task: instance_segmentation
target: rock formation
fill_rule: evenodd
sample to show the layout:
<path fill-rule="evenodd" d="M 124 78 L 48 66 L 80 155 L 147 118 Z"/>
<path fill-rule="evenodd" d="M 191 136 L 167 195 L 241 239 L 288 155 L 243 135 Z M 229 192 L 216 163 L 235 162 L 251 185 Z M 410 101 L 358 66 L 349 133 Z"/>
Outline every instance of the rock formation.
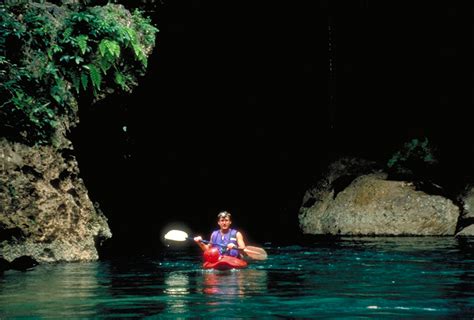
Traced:
<path fill-rule="evenodd" d="M 465 191 L 461 193 L 457 199 L 461 205 L 461 213 L 460 220 L 458 225 L 460 230 L 457 234 L 457 236 L 474 236 L 474 188 L 471 184 L 465 187 Z"/>
<path fill-rule="evenodd" d="M 300 227 L 305 234 L 358 235 L 454 235 L 456 231 L 460 210 L 450 199 L 437 195 L 430 195 L 416 189 L 413 183 L 405 181 L 394 181 L 386 180 L 387 174 L 375 169 L 369 174 L 367 169 L 363 175 L 358 167 L 345 167 L 349 170 L 341 170 L 337 171 L 330 169 L 323 183 L 319 183 L 317 187 L 307 192 L 299 215 Z M 342 187 L 337 185 L 336 181 L 341 181 L 343 177 L 349 177 Z M 339 165 L 333 165 L 333 169 L 341 166 L 339 161 Z"/>
<path fill-rule="evenodd" d="M 93 204 L 89 198 L 87 190 L 80 176 L 77 162 L 72 154 L 72 148 L 57 149 L 51 146 L 28 146 L 18 143 L 12 143 L 0 138 L 0 257 L 10 262 L 22 256 L 30 257 L 39 262 L 74 261 L 94 260 L 98 258 L 96 246 L 100 241 L 111 237 L 111 233 L 105 216 Z"/>

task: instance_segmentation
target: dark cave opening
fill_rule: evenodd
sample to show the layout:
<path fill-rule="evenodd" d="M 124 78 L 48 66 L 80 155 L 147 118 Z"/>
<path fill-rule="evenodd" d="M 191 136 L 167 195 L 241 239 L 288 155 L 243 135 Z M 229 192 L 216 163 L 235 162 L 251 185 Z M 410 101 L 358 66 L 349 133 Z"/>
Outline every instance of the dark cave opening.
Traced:
<path fill-rule="evenodd" d="M 438 19 L 437 29 L 427 30 L 421 18 L 421 8 L 412 6 L 403 25 L 397 23 L 401 7 L 384 17 L 365 1 L 338 6 L 324 2 L 242 2 L 238 4 L 209 1 L 185 1 L 181 2 L 162 2 L 151 17 L 160 29 L 156 48 L 149 60 L 149 70 L 132 95 L 111 98 L 82 113 L 80 126 L 71 133 L 81 171 L 92 200 L 98 202 L 107 217 L 114 236 L 106 249 L 112 251 L 160 248 L 159 234 L 168 223 L 181 222 L 194 232 L 207 236 L 215 226 L 215 216 L 221 209 L 233 212 L 235 225 L 241 228 L 257 243 L 293 241 L 300 236 L 297 217 L 306 190 L 315 183 L 327 164 L 341 155 L 352 155 L 385 162 L 406 140 L 426 135 L 444 149 L 444 180 L 449 181 L 451 174 L 462 178 L 464 168 L 470 167 L 467 123 L 464 106 L 471 101 L 470 90 L 465 90 L 466 84 L 473 84 L 468 72 L 459 72 L 467 58 L 460 53 L 463 45 L 447 31 L 458 32 L 456 18 L 449 11 L 433 9 L 435 14 L 427 20 Z M 444 130 L 454 123 L 460 124 L 453 130 Z"/>

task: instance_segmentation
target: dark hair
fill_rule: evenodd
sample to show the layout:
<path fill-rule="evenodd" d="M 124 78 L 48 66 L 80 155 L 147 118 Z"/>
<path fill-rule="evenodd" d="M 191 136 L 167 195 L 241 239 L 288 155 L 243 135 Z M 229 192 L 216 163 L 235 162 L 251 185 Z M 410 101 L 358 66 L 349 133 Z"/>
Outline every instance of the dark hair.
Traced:
<path fill-rule="evenodd" d="M 229 217 L 227 218 L 231 219 L 231 213 L 230 213 L 226 211 L 221 211 L 223 212 L 220 212 L 217 216 L 218 219 L 223 218 Z"/>

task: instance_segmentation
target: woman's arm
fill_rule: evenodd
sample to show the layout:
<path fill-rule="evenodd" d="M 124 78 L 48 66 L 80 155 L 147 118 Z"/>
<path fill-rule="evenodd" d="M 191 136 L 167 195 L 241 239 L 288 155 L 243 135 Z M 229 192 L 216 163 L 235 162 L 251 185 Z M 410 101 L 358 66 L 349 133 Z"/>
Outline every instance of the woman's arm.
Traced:
<path fill-rule="evenodd" d="M 244 249 L 246 246 L 245 242 L 243 238 L 243 234 L 242 236 L 241 232 L 237 232 L 236 236 L 237 240 L 238 248 L 240 249 Z"/>
<path fill-rule="evenodd" d="M 200 236 L 196 236 L 198 237 L 194 237 L 194 240 L 203 251 L 205 251 L 209 249 L 209 245 L 206 244 L 201 241 L 202 239 L 202 237 Z"/>

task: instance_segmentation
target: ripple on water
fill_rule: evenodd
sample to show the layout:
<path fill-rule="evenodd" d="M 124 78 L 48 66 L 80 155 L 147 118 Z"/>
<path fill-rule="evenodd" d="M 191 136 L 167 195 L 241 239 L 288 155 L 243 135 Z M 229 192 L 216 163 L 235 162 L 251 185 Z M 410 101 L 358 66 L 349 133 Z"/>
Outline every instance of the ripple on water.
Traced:
<path fill-rule="evenodd" d="M 461 242 L 448 238 L 345 238 L 336 242 L 274 247 L 265 247 L 270 257 L 265 261 L 255 261 L 246 269 L 223 272 L 201 269 L 201 257 L 196 253 L 168 250 L 155 257 L 142 257 L 73 264 L 41 265 L 28 272 L 6 271 L 0 279 L 0 318 L 105 318 L 146 317 L 183 318 L 218 317 L 229 314 L 251 318 L 312 318 L 316 317 L 419 318 L 471 318 L 474 314 L 474 272 L 472 266 L 474 259 L 471 242 Z"/>

